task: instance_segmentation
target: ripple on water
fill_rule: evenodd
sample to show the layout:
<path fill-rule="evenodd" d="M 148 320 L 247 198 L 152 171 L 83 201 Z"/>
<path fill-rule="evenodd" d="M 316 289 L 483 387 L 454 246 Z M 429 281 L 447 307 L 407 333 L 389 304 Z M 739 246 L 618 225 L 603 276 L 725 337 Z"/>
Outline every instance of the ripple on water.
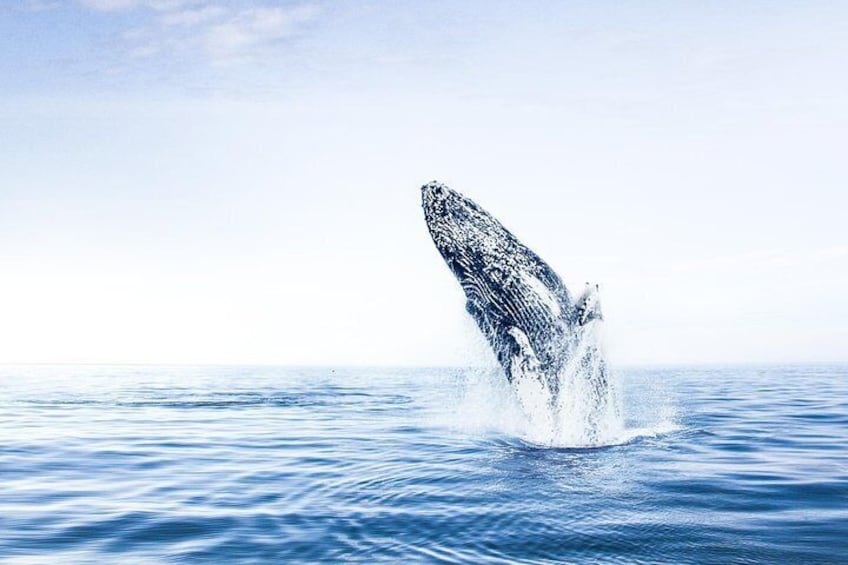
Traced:
<path fill-rule="evenodd" d="M 596 448 L 551 448 L 527 443 L 512 424 L 508 401 L 495 386 L 481 402 L 469 405 L 462 370 L 410 370 L 234 368 L 75 368 L 6 368 L 0 376 L 0 559 L 29 563 L 80 562 L 486 562 L 490 563 L 611 562 L 838 562 L 848 549 L 848 369 L 797 368 L 645 369 L 620 372 L 628 428 L 617 440 Z"/>

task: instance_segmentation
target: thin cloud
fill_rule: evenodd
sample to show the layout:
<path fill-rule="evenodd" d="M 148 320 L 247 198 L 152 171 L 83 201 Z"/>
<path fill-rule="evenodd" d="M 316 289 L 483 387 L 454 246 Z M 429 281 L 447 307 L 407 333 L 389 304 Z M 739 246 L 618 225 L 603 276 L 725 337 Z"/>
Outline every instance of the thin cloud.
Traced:
<path fill-rule="evenodd" d="M 60 7 L 60 2 L 57 0 L 28 0 L 25 6 L 25 9 L 31 12 L 43 12 L 51 10 Z"/>
<path fill-rule="evenodd" d="M 204 33 L 204 47 L 216 60 L 224 61 L 254 54 L 264 46 L 271 45 L 293 35 L 301 25 L 309 22 L 315 18 L 317 11 L 313 5 L 303 5 L 290 8 L 257 8 L 240 12 L 220 23 L 210 26 Z"/>
<path fill-rule="evenodd" d="M 135 58 L 150 58 L 166 54 L 172 57 L 201 58 L 212 64 L 229 64 L 254 60 L 271 51 L 276 45 L 296 35 L 304 26 L 317 18 L 319 11 L 315 4 L 304 3 L 282 6 L 259 3 L 249 4 L 219 4 L 205 0 L 79 0 L 85 8 L 100 12 L 150 11 L 147 24 L 125 31 L 122 36 L 126 42 L 129 55 Z"/>
<path fill-rule="evenodd" d="M 190 27 L 221 19 L 227 13 L 226 9 L 220 6 L 214 6 L 210 5 L 198 8 L 181 10 L 169 11 L 161 16 L 160 21 L 164 26 L 181 26 Z"/>
<path fill-rule="evenodd" d="M 146 8 L 161 11 L 169 11 L 178 9 L 193 5 L 204 4 L 206 0 L 81 0 L 81 4 L 86 7 L 97 11 L 108 12 L 115 12 L 140 8 Z"/>

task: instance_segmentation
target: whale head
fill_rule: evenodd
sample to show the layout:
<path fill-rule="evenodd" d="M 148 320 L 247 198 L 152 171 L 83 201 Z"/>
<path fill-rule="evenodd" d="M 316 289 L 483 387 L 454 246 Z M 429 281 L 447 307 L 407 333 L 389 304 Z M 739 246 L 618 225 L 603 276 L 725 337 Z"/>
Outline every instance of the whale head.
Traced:
<path fill-rule="evenodd" d="M 427 226 L 434 243 L 445 261 L 456 277 L 462 282 L 473 276 L 479 276 L 485 265 L 481 260 L 485 248 L 492 250 L 507 248 L 509 234 L 497 221 L 470 199 L 440 183 L 434 181 L 422 186 L 422 205 Z"/>
<path fill-rule="evenodd" d="M 474 317 L 509 377 L 517 354 L 523 358 L 537 358 L 541 366 L 559 366 L 564 341 L 572 323 L 576 321 L 576 311 L 567 290 L 555 272 L 540 258 L 522 243 L 496 219 L 472 200 L 438 182 L 432 182 L 422 186 L 422 203 L 426 223 L 433 241 L 445 262 L 459 282 L 467 298 L 466 309 Z"/>

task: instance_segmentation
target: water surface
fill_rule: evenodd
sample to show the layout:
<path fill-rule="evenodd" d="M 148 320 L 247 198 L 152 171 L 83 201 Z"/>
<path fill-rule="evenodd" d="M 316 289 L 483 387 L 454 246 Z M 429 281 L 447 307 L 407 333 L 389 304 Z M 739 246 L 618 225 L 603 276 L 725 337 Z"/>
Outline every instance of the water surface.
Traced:
<path fill-rule="evenodd" d="M 628 431 L 615 445 L 596 448 L 544 448 L 522 440 L 522 426 L 497 375 L 464 369 L 305 369 L 254 367 L 15 367 L 0 367 L 0 560 L 25 563 L 292 562 L 427 562 L 512 563 L 591 562 L 836 563 L 848 560 L 848 368 L 819 366 L 634 369 L 618 370 Z"/>

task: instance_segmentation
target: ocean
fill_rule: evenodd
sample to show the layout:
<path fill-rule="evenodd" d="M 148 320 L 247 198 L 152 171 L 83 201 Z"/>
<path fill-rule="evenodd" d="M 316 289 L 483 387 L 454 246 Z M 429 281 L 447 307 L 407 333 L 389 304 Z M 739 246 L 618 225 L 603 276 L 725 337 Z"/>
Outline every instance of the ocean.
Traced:
<path fill-rule="evenodd" d="M 533 441 L 502 377 L 492 370 L 460 368 L 344 368 L 108 366 L 0 366 L 0 561 L 7 563 L 582 563 L 848 563 L 848 366 L 820 366 L 614 368 L 625 427 L 601 445 L 544 445 Z"/>

